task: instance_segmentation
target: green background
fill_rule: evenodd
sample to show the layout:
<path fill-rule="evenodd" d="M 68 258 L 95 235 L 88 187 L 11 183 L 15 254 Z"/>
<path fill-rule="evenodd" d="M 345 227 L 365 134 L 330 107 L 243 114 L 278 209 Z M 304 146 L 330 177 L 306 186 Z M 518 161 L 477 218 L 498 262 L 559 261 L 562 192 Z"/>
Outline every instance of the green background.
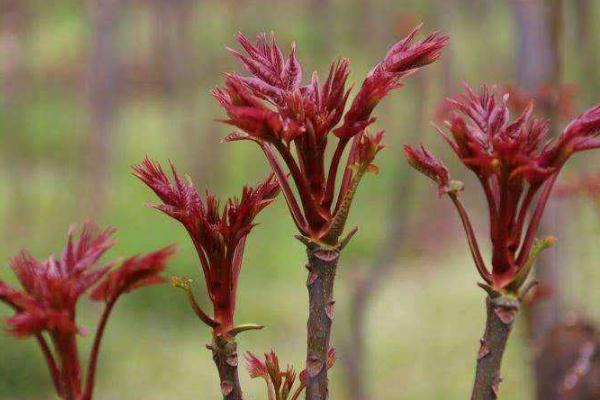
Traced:
<path fill-rule="evenodd" d="M 130 166 L 148 155 L 162 162 L 172 158 L 180 171 L 189 173 L 199 188 L 210 187 L 222 197 L 240 194 L 242 184 L 258 182 L 269 171 L 257 147 L 246 143 L 221 144 L 219 140 L 230 130 L 216 121 L 223 116 L 208 92 L 222 81 L 222 71 L 240 70 L 223 46 L 235 46 L 234 36 L 238 29 L 251 36 L 260 31 L 275 31 L 286 53 L 290 42 L 295 39 L 306 80 L 315 69 L 325 75 L 330 61 L 338 55 L 351 58 L 351 81 L 357 85 L 393 42 L 403 36 L 410 26 L 424 20 L 426 30 L 440 29 L 451 34 L 451 45 L 440 61 L 388 97 L 378 110 L 376 128 L 385 129 L 388 148 L 378 156 L 380 175 L 367 177 L 359 189 L 349 222 L 361 226 L 341 261 L 336 289 L 337 307 L 334 337 L 340 360 L 347 351 L 349 302 L 352 286 L 369 272 L 377 255 L 390 245 L 386 236 L 395 218 L 406 219 L 407 232 L 393 240 L 400 253 L 392 274 L 375 293 L 368 311 L 366 374 L 373 399 L 437 400 L 467 398 L 483 322 L 483 292 L 476 287 L 477 277 L 457 218 L 445 199 L 438 200 L 434 187 L 404 165 L 401 144 L 423 140 L 450 162 L 452 156 L 428 123 L 443 98 L 463 81 L 475 86 L 483 82 L 503 84 L 513 81 L 516 54 L 514 17 L 504 1 L 265 1 L 188 1 L 185 26 L 174 2 L 165 7 L 163 0 L 122 2 L 115 25 L 115 46 L 121 71 L 115 117 L 111 125 L 106 179 L 96 182 L 89 163 L 90 110 L 86 80 L 92 43 L 91 2 L 22 0 L 25 23 L 17 27 L 19 52 L 18 81 L 0 69 L 0 231 L 0 258 L 4 264 L 24 246 L 40 258 L 61 251 L 68 226 L 90 217 L 118 228 L 118 242 L 107 258 L 117 258 L 175 243 L 179 250 L 168 273 L 194 277 L 197 296 L 206 305 L 203 282 L 191 243 L 180 225 L 145 205 L 156 200 L 153 194 L 130 174 Z M 205 345 L 210 339 L 209 330 L 193 316 L 181 292 L 166 285 L 142 290 L 122 298 L 107 329 L 97 375 L 96 399 L 218 399 L 217 375 Z M 237 321 L 263 323 L 266 329 L 241 335 L 239 348 L 260 353 L 276 348 L 284 364 L 303 365 L 306 321 L 305 258 L 302 245 L 293 238 L 294 228 L 281 197 L 263 213 L 249 239 L 240 282 Z M 561 201 L 569 216 L 556 246 L 565 261 L 563 283 L 569 306 L 596 320 L 600 317 L 598 282 L 598 217 L 588 200 Z M 0 337 L 0 399 L 54 399 L 44 363 L 33 340 L 19 340 L 2 333 Z M 580 86 L 575 105 L 578 112 L 598 100 L 599 70 L 587 68 L 570 6 L 565 15 L 565 80 Z M 531 379 L 522 326 L 518 326 L 509 346 L 503 370 L 503 399 L 530 399 Z M 479 188 L 467 172 L 452 161 L 454 176 L 466 180 L 466 200 L 482 236 L 487 230 Z M 332 371 L 332 399 L 347 399 L 346 379 L 341 359 Z M 584 154 L 566 169 L 563 179 L 598 165 L 599 155 Z M 80 324 L 93 330 L 100 309 L 84 299 L 79 306 Z M 249 399 L 266 398 L 262 380 L 250 381 L 243 369 L 241 379 Z M 81 354 L 87 355 L 91 337 L 80 337 Z M 12 38 L 4 25 L 4 49 L 9 52 Z M 9 268 L 0 268 L 0 278 L 14 282 Z M 411 182 L 399 195 L 393 193 L 405 178 Z M 10 56 L 0 60 L 4 67 L 14 60 Z M 0 307 L 0 315 L 9 316 L 7 307 Z"/>

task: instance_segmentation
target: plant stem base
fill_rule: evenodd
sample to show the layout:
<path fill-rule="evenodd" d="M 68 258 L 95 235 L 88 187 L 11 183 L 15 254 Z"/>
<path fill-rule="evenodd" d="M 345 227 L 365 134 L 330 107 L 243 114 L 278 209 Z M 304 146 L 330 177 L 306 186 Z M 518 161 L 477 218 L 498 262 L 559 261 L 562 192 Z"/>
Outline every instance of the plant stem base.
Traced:
<path fill-rule="evenodd" d="M 500 373 L 502 359 L 510 333 L 520 306 L 519 299 L 510 295 L 506 295 L 498 293 L 494 293 L 489 295 L 486 299 L 487 316 L 484 336 L 481 340 L 481 345 L 478 353 L 477 360 L 476 376 L 473 390 L 471 400 L 493 400 L 498 398 L 499 386 L 502 381 Z"/>
<path fill-rule="evenodd" d="M 339 258 L 339 249 L 321 246 L 315 243 L 307 246 L 308 263 L 307 268 L 309 272 L 307 283 L 309 298 L 309 314 L 307 326 L 308 331 L 307 340 L 307 356 L 306 365 L 308 375 L 307 379 L 306 394 L 306 400 L 327 400 L 328 394 L 327 357 L 330 345 L 331 329 L 334 316 L 334 306 L 333 293 L 336 271 Z"/>
<path fill-rule="evenodd" d="M 242 400 L 242 392 L 239 380 L 238 371 L 238 364 L 237 343 L 232 339 L 228 339 L 221 337 L 217 337 L 212 344 L 206 346 L 213 352 L 213 358 L 219 374 L 221 391 L 224 400 Z"/>

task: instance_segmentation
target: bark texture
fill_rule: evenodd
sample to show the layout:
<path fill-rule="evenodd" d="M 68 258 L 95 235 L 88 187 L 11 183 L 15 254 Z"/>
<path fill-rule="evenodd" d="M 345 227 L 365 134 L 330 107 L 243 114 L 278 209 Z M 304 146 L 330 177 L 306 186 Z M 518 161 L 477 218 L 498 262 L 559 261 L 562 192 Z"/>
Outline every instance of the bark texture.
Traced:
<path fill-rule="evenodd" d="M 335 277 L 339 258 L 339 251 L 335 248 L 326 248 L 316 244 L 307 246 L 308 262 L 307 268 L 309 272 L 307 283 L 309 298 L 309 314 L 307 326 L 307 355 L 306 366 L 308 374 L 306 388 L 306 400 L 326 400 L 328 396 L 327 355 L 330 345 L 331 329 L 334 316 L 334 306 L 333 293 Z"/>
<path fill-rule="evenodd" d="M 471 400 L 492 400 L 498 398 L 499 388 L 501 381 L 501 365 L 503 356 L 512 327 L 520 306 L 517 298 L 507 295 L 498 295 L 494 297 L 490 294 L 486 299 L 486 307 L 487 311 L 486 324 L 484 336 L 481 340 L 481 345 L 477 357 L 477 361 L 476 376 L 472 394 Z"/>
<path fill-rule="evenodd" d="M 217 337 L 209 347 L 213 354 L 213 358 L 219 374 L 221 391 L 224 400 L 240 400 L 243 398 L 238 373 L 238 364 L 237 343 L 232 339 L 226 339 L 222 337 Z"/>

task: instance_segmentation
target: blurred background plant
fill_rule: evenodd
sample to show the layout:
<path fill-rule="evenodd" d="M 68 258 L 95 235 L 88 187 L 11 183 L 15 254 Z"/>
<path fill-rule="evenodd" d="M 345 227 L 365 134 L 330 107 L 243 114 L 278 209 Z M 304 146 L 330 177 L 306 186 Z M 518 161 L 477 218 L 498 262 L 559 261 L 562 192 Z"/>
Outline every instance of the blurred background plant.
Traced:
<path fill-rule="evenodd" d="M 218 142 L 230 129 L 214 121 L 222 114 L 208 92 L 222 81 L 221 72 L 237 68 L 225 49 L 239 30 L 251 37 L 262 31 L 275 31 L 281 43 L 297 40 L 299 57 L 325 74 L 333 56 L 349 57 L 353 63 L 349 81 L 358 84 L 373 62 L 419 21 L 425 21 L 425 30 L 442 29 L 453 39 L 441 60 L 382 103 L 375 129 L 386 128 L 388 149 L 379 159 L 380 176 L 366 181 L 356 200 L 365 206 L 354 209 L 348 225 L 361 225 L 339 268 L 334 344 L 338 347 L 338 362 L 331 371 L 333 399 L 464 399 L 471 388 L 474 364 L 465 355 L 475 355 L 484 315 L 479 290 L 472 290 L 474 276 L 458 223 L 447 202 L 432 198 L 428 183 L 409 174 L 402 158 L 401 144 L 429 139 L 436 134 L 429 124 L 444 97 L 457 91 L 460 82 L 513 84 L 541 97 L 543 84 L 557 87 L 559 80 L 578 89 L 572 105 L 576 113 L 599 100 L 598 27 L 593 23 L 600 12 L 600 4 L 591 0 L 558 1 L 554 0 L 408 0 L 400 2 L 388 0 L 204 0 L 0 0 L 0 243 L 0 255 L 5 262 L 24 245 L 40 255 L 59 246 L 61 227 L 88 217 L 119 227 L 119 252 L 136 253 L 177 241 L 182 244 L 169 273 L 191 275 L 198 262 L 183 230 L 146 209 L 148 191 L 131 176 L 129 167 L 147 154 L 160 160 L 174 159 L 182 170 L 189 171 L 197 187 L 233 195 L 244 182 L 259 181 L 268 170 L 253 146 L 224 146 Z M 204 349 L 205 340 L 183 297 L 176 290 L 163 285 L 132 294 L 111 321 L 111 330 L 129 333 L 107 335 L 97 373 L 96 399 L 137 397 L 146 399 L 196 398 L 200 389 L 206 399 L 219 397 L 214 368 Z M 275 347 L 284 359 L 301 368 L 305 349 L 306 298 L 303 248 L 297 246 L 284 202 L 279 199 L 263 217 L 248 243 L 239 291 L 240 320 L 257 320 L 267 325 L 261 335 L 248 335 L 243 348 L 261 354 Z M 573 309 L 591 321 L 600 320 L 598 222 L 592 202 L 568 202 L 569 219 L 551 231 L 560 239 L 552 252 L 560 252 L 560 291 L 560 306 L 546 313 L 559 321 Z M 0 399 L 50 399 L 52 391 L 43 360 L 32 341 L 17 341 L 0 334 Z M 521 320 L 505 359 L 503 398 L 518 400 L 534 398 L 533 373 L 528 368 L 534 346 Z M 544 64 L 563 66 L 535 84 L 524 84 L 527 67 L 539 72 L 540 64 L 529 64 L 529 59 L 550 60 Z M 582 156 L 564 171 L 566 178 L 599 166 L 597 154 Z M 240 373 L 249 398 L 263 398 L 264 385 Z M 534 56 L 548 39 L 562 61 Z M 473 222 L 483 230 L 483 199 L 476 198 L 482 206 Z M 8 268 L 0 268 L 0 278 L 14 283 Z M 82 312 L 82 325 L 95 326 L 84 317 L 94 314 Z M 539 12 L 551 3 L 554 15 Z M 82 346 L 91 346 L 91 338 L 83 337 Z M 10 315 L 8 309 L 0 308 L 0 316 Z M 552 21 L 559 15 L 562 29 Z"/>

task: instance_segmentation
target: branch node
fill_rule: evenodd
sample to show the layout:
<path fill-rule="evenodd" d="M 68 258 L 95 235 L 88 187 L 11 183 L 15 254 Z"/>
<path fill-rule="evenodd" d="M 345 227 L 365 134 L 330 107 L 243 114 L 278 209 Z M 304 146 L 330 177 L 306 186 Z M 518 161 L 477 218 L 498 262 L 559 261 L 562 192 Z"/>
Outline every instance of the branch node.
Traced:
<path fill-rule="evenodd" d="M 496 400 L 499 396 L 499 387 L 503 380 L 502 379 L 500 376 L 497 376 L 494 380 L 494 381 L 491 388 L 494 400 L 495 398 Z"/>
<path fill-rule="evenodd" d="M 488 295 L 492 298 L 495 298 L 499 296 L 500 294 L 490 285 L 486 283 L 480 282 L 478 282 L 477 285 L 485 291 L 486 291 Z"/>
<path fill-rule="evenodd" d="M 323 362 L 316 356 L 312 355 L 308 357 L 307 364 L 307 370 L 308 374 L 310 377 L 314 377 L 318 375 L 320 373 L 324 366 Z"/>
<path fill-rule="evenodd" d="M 310 238 L 306 236 L 299 234 L 297 234 L 293 236 L 305 245 L 310 249 L 311 248 L 315 245 L 314 241 Z"/>
<path fill-rule="evenodd" d="M 335 310 L 334 308 L 335 302 L 336 301 L 332 300 L 328 302 L 325 308 L 325 312 L 328 318 L 333 321 L 335 316 Z"/>
<path fill-rule="evenodd" d="M 331 263 L 335 261 L 339 256 L 339 254 L 338 250 L 321 249 L 321 250 L 314 251 L 314 256 L 320 260 L 325 263 Z"/>
<path fill-rule="evenodd" d="M 309 272 L 307 280 L 307 287 L 308 287 L 315 283 L 315 282 L 318 278 L 318 274 L 315 272 L 311 272 L 313 271 Z"/>
<path fill-rule="evenodd" d="M 551 247 L 556 243 L 557 239 L 552 236 L 548 236 L 541 239 L 535 239 L 533 246 L 525 263 L 519 270 L 507 287 L 507 290 L 511 292 L 518 293 L 521 288 L 527 279 L 535 263 L 542 251 Z"/>
<path fill-rule="evenodd" d="M 518 310 L 517 311 L 517 308 L 498 306 L 494 308 L 495 315 L 496 314 L 497 315 L 501 322 L 505 324 L 505 325 L 509 325 L 513 322 Z"/>
<path fill-rule="evenodd" d="M 233 367 L 237 367 L 238 365 L 238 356 L 237 352 L 233 352 L 226 357 L 226 363 L 231 366 Z"/>
<path fill-rule="evenodd" d="M 487 342 L 483 337 L 480 341 L 480 348 L 478 352 L 477 359 L 478 360 L 480 360 L 487 356 L 491 351 Z"/>
<path fill-rule="evenodd" d="M 222 395 L 225 397 L 229 395 L 233 390 L 233 385 L 230 381 L 224 380 L 223 380 L 220 385 Z"/>
<path fill-rule="evenodd" d="M 521 302 L 523 301 L 530 291 L 540 284 L 541 283 L 537 280 L 535 280 L 530 282 L 524 287 L 524 288 L 519 295 L 518 299 L 520 303 Z"/>

